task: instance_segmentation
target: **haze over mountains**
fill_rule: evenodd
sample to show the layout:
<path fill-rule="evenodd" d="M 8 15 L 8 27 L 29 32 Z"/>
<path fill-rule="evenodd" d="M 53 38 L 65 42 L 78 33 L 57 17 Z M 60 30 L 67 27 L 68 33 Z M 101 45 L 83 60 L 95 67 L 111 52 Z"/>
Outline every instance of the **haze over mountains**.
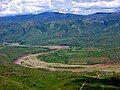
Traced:
<path fill-rule="evenodd" d="M 120 10 L 120 0 L 0 0 L 0 16 L 16 15 L 20 14 L 18 15 L 25 14 L 36 14 L 44 12 L 54 12 L 65 13 L 78 14 L 82 14 L 86 15 L 87 14 L 92 14 L 98 12 L 119 12 Z"/>

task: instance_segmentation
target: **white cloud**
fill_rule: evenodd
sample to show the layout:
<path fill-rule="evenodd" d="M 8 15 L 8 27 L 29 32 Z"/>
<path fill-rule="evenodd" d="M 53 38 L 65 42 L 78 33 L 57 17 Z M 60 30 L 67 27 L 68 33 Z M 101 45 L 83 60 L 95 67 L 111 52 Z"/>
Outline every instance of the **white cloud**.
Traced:
<path fill-rule="evenodd" d="M 18 14 L 35 13 L 49 11 L 54 11 L 52 12 L 57 11 L 62 13 L 66 13 L 83 14 L 90 14 L 98 12 L 112 12 L 116 11 L 116 7 L 118 11 L 118 8 L 120 8 L 120 0 L 85 0 L 87 1 L 83 0 L 7 0 L 3 1 L 3 0 L 0 3 L 0 16 L 11 15 Z"/>

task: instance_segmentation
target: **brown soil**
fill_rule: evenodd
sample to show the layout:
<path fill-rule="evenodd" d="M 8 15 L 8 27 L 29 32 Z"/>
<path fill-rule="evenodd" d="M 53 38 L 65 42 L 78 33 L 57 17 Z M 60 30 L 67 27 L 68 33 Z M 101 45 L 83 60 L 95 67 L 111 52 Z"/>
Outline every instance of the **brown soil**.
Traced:
<path fill-rule="evenodd" d="M 104 64 L 88 65 L 70 65 L 58 63 L 49 63 L 42 61 L 37 58 L 37 56 L 45 54 L 49 54 L 49 52 L 47 52 L 45 53 L 33 54 L 25 56 L 19 57 L 16 61 L 15 59 L 14 63 L 25 67 L 34 68 L 40 68 L 47 69 L 51 71 L 65 71 L 80 72 L 85 72 L 85 71 L 87 72 L 98 71 L 113 72 L 113 71 L 116 72 L 120 72 L 120 64 L 115 64 L 112 62 L 111 62 Z M 53 52 L 57 51 L 55 50 L 51 51 Z M 58 48 L 57 50 L 59 50 Z"/>

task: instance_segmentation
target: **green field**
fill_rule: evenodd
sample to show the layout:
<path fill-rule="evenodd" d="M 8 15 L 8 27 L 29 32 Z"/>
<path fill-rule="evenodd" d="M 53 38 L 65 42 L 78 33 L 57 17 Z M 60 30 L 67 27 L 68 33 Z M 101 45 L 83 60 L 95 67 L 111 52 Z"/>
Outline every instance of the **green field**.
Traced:
<path fill-rule="evenodd" d="M 88 72 L 80 73 L 62 72 L 52 72 L 44 70 L 38 69 L 33 69 L 25 68 L 13 65 L 8 64 L 6 65 L 0 65 L 0 90 L 21 90 L 19 89 L 26 90 L 79 90 L 84 82 L 85 82 L 85 86 L 84 86 L 83 90 L 102 90 L 100 89 L 107 90 L 119 90 L 120 88 L 120 84 L 119 86 L 120 80 L 120 74 L 116 74 L 108 73 L 106 76 L 106 73 L 99 72 L 86 73 Z M 101 76 L 101 78 L 97 78 L 97 74 L 99 73 Z"/>
<path fill-rule="evenodd" d="M 56 52 L 50 53 L 46 55 L 40 55 L 38 58 L 43 61 L 45 61 L 51 63 L 51 62 L 56 63 L 71 64 L 82 64 L 87 65 L 98 64 L 102 64 L 110 62 L 119 62 L 120 60 L 120 48 L 102 49 L 83 49 L 74 48 L 66 50 L 61 50 Z"/>
<path fill-rule="evenodd" d="M 38 53 L 42 52 L 46 52 L 50 50 L 48 48 L 34 47 L 22 47 L 12 46 L 14 47 L 6 46 L 0 46 L 0 61 L 7 60 L 11 62 L 13 61 L 19 57 L 25 55 Z"/>
<path fill-rule="evenodd" d="M 41 69 L 32 69 L 19 66 L 12 63 L 14 59 L 19 56 L 31 53 L 45 52 L 50 50 L 49 49 L 39 48 L 31 48 L 25 47 L 27 48 L 20 47 L 16 47 L 0 46 L 0 90 L 39 90 L 80 90 L 82 87 L 82 90 L 119 90 L 120 88 L 120 84 L 119 86 L 120 80 L 120 75 L 119 73 L 111 72 L 102 72 L 96 71 L 92 72 L 76 73 L 61 71 L 56 71 L 52 72 L 47 70 Z M 62 54 L 69 52 L 71 51 L 64 51 L 65 52 Z M 98 73 L 101 76 L 99 77 L 98 78 Z M 63 51 L 57 51 L 59 52 L 63 52 Z M 99 53 L 96 54 L 100 55 Z M 96 55 L 95 52 L 94 55 Z M 14 56 L 15 58 L 13 58 Z M 92 55 L 93 57 L 93 54 Z"/>

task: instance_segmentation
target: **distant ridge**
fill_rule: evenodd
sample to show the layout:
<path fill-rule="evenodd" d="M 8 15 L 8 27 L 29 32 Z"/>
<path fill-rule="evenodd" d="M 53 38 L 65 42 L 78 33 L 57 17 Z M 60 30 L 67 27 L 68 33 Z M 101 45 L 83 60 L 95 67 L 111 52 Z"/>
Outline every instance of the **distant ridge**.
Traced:
<path fill-rule="evenodd" d="M 44 45 L 49 44 L 56 45 L 78 45 L 82 47 L 116 47 L 120 45 L 120 13 L 98 13 L 90 15 L 82 15 L 68 14 L 64 14 L 56 12 L 45 12 L 43 13 L 34 15 L 30 14 L 26 15 L 20 15 L 16 16 L 2 17 L 0 19 L 0 41 L 1 43 L 6 42 L 10 42 L 14 43 L 15 42 L 19 42 L 20 44 L 35 45 Z"/>
<path fill-rule="evenodd" d="M 91 0 L 3 0 L 1 1 L 0 2 L 0 16 L 9 16 L 14 15 L 31 14 L 36 14 L 46 12 L 54 12 L 67 13 L 83 15 L 93 14 L 97 12 L 115 12 L 119 11 L 120 5 L 120 1 L 118 0 L 93 0 L 95 1 Z"/>

